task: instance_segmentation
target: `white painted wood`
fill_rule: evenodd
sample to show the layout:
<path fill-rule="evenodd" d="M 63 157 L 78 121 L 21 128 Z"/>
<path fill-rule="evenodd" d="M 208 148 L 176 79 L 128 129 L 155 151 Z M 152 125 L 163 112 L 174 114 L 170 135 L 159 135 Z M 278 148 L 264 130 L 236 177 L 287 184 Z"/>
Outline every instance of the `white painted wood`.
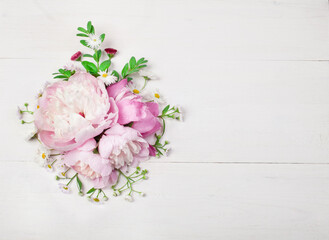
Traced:
<path fill-rule="evenodd" d="M 153 57 L 156 52 L 164 59 L 179 58 L 183 64 L 190 60 L 211 62 L 220 59 L 248 59 L 308 60 L 329 59 L 329 48 L 328 21 L 329 13 L 326 0 L 226 0 L 222 1 L 210 0 L 172 1 L 159 0 L 125 1 L 96 0 L 92 1 L 82 0 L 59 0 L 55 1 L 25 0 L 2 0 L 0 8 L 0 27 L 2 35 L 1 43 L 4 47 L 0 53 L 0 57 L 13 58 L 49 58 L 70 56 L 80 45 L 75 36 L 75 28 L 92 19 L 98 31 L 106 32 L 109 37 L 108 42 L 119 49 L 124 56 L 137 55 L 141 54 L 152 57 L 156 64 L 164 64 Z"/>
<path fill-rule="evenodd" d="M 2 192 L 0 217 L 1 239 L 11 240 L 22 239 L 28 240 L 57 239 L 125 239 L 214 239 L 262 239 L 275 240 L 279 239 L 292 240 L 327 239 L 329 235 L 327 227 L 329 191 L 327 182 L 329 178 L 329 165 L 254 165 L 244 164 L 240 165 L 206 164 L 167 164 L 157 163 L 147 164 L 151 179 L 138 185 L 138 189 L 146 192 L 147 196 L 143 198 L 139 197 L 132 203 L 124 201 L 121 197 L 117 199 L 111 197 L 107 204 L 100 206 L 93 205 L 75 194 L 65 195 L 56 186 L 57 182 L 45 171 L 30 163 L 0 163 L 0 176 L 7 175 L 0 182 L 0 188 Z"/>
<path fill-rule="evenodd" d="M 56 0 L 0 0 L 0 77 L 1 81 L 0 96 L 1 115 L 0 164 L 0 240 L 74 239 L 108 238 L 117 239 L 219 239 L 232 240 L 277 239 L 291 240 L 329 239 L 327 226 L 329 210 L 328 169 L 329 122 L 328 71 L 329 49 L 328 0 L 322 0 L 148 0 L 134 1 L 94 0 Z M 120 50 L 113 65 L 120 69 L 131 55 L 150 59 L 151 68 L 161 79 L 150 83 L 150 87 L 159 87 L 169 102 L 184 106 L 186 122 L 182 123 L 169 122 L 167 136 L 173 147 L 171 157 L 152 160 L 142 165 L 150 170 L 150 180 L 138 185 L 148 196 L 131 204 L 121 199 L 111 199 L 104 206 L 95 206 L 74 194 L 68 195 L 61 194 L 52 175 L 32 163 L 34 146 L 23 141 L 23 127 L 16 123 L 15 106 L 32 100 L 34 94 L 58 67 L 62 66 L 75 51 L 83 49 L 75 36 L 77 27 L 84 24 L 92 19 L 98 31 L 107 33 L 106 45 Z"/>

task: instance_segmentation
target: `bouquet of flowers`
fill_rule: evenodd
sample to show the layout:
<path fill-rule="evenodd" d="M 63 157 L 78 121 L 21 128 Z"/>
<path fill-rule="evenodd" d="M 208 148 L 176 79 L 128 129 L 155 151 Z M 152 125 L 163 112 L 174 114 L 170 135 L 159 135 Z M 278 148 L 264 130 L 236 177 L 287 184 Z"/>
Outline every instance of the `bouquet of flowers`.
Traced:
<path fill-rule="evenodd" d="M 166 119 L 182 120 L 182 110 L 176 106 L 167 105 L 159 91 L 146 91 L 147 82 L 155 78 L 153 74 L 145 70 L 148 61 L 144 58 L 137 59 L 132 56 L 121 72 L 111 69 L 112 60 L 117 54 L 117 50 L 110 48 L 101 48 L 106 34 L 96 35 L 94 25 L 89 21 L 86 28 L 79 27 L 77 36 L 82 38 L 80 43 L 91 50 L 92 54 L 77 52 L 71 58 L 71 62 L 53 74 L 53 80 L 46 83 L 43 89 L 38 93 L 35 106 L 31 106 L 27 103 L 18 109 L 21 123 L 29 127 L 28 140 L 36 139 L 40 144 L 36 157 L 37 162 L 50 171 L 56 171 L 56 178 L 59 182 L 59 188 L 65 193 L 69 193 L 72 189 L 72 182 L 76 182 L 78 193 L 82 196 L 86 194 L 93 203 L 101 203 L 108 199 L 104 189 L 113 189 L 113 196 L 118 196 L 125 192 L 125 199 L 132 202 L 134 193 L 144 196 L 142 192 L 135 190 L 134 184 L 147 178 L 148 171 L 139 167 L 140 163 L 145 161 L 152 157 L 165 155 L 168 151 L 168 141 L 163 141 Z M 84 189 L 84 181 L 88 181 L 92 186 L 89 190 Z"/>

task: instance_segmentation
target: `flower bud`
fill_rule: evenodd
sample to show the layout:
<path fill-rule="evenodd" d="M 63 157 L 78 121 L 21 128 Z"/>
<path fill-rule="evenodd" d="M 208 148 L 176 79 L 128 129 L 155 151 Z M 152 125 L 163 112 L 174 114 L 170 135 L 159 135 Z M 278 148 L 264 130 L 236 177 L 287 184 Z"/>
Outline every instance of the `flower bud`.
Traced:
<path fill-rule="evenodd" d="M 79 51 L 77 52 L 71 56 L 71 60 L 74 61 L 79 61 L 81 57 L 82 53 Z"/>
<path fill-rule="evenodd" d="M 109 57 L 113 57 L 117 52 L 117 50 L 112 48 L 107 48 L 103 50 L 108 54 Z"/>

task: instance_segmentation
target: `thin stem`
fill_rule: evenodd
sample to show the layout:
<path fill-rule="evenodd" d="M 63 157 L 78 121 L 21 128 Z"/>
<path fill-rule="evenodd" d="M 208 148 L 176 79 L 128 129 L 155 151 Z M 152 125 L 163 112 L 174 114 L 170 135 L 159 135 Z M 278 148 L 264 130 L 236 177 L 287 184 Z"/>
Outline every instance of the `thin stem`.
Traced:
<path fill-rule="evenodd" d="M 66 185 L 67 186 L 71 183 L 74 178 L 79 174 L 77 172 L 70 180 Z"/>

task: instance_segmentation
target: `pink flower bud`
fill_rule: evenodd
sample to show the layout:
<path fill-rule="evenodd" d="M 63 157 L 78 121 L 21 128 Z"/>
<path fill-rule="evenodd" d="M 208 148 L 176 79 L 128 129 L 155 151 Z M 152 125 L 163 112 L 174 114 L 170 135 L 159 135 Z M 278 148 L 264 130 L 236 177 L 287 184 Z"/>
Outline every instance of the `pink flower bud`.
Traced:
<path fill-rule="evenodd" d="M 71 60 L 74 61 L 79 60 L 81 56 L 81 52 L 80 51 L 76 52 L 73 56 L 72 54 Z"/>
<path fill-rule="evenodd" d="M 107 48 L 103 50 L 105 51 L 105 52 L 112 57 L 117 53 L 117 50 L 112 48 Z"/>

